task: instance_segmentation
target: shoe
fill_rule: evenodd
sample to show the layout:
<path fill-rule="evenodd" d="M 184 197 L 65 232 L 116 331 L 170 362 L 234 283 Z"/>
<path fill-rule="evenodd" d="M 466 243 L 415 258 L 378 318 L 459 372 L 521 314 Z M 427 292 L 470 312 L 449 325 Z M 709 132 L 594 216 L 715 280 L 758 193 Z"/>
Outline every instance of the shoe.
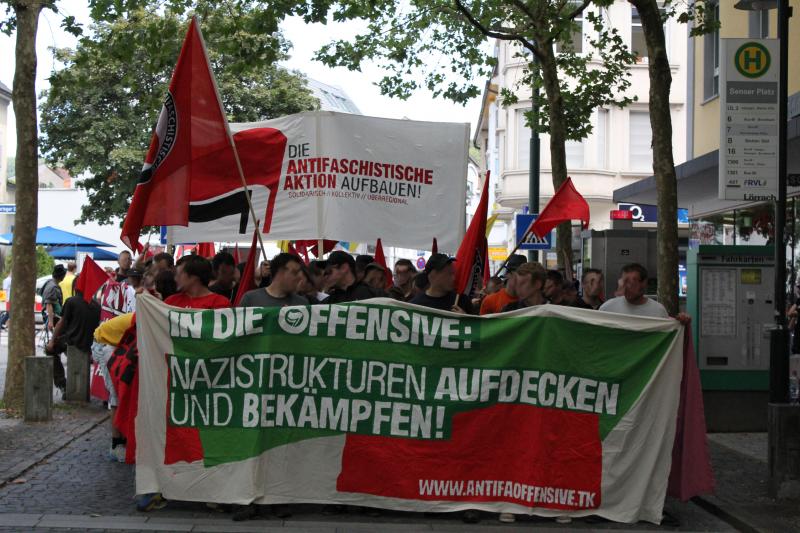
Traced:
<path fill-rule="evenodd" d="M 680 521 L 674 516 L 668 512 L 664 511 L 662 515 L 661 526 L 671 527 L 676 528 L 681 526 Z"/>
<path fill-rule="evenodd" d="M 514 523 L 516 520 L 515 515 L 511 513 L 500 513 L 498 519 L 500 522 L 505 523 Z"/>
<path fill-rule="evenodd" d="M 276 504 L 272 506 L 272 514 L 278 518 L 284 519 L 293 516 L 288 504 Z"/>
<path fill-rule="evenodd" d="M 255 504 L 250 504 L 246 505 L 234 505 L 233 510 L 232 521 L 243 521 L 252 519 L 256 517 L 258 513 L 258 510 Z"/>
<path fill-rule="evenodd" d="M 113 462 L 126 463 L 126 447 L 121 445 L 117 445 L 116 447 L 110 449 L 108 455 L 109 460 Z"/>
<path fill-rule="evenodd" d="M 136 506 L 137 510 L 141 512 L 147 512 L 164 508 L 167 504 L 167 501 L 162 497 L 161 493 L 149 493 L 141 496 L 138 498 Z"/>
<path fill-rule="evenodd" d="M 480 522 L 480 513 L 476 510 L 466 510 L 462 515 L 462 522 L 470 524 L 475 524 Z"/>

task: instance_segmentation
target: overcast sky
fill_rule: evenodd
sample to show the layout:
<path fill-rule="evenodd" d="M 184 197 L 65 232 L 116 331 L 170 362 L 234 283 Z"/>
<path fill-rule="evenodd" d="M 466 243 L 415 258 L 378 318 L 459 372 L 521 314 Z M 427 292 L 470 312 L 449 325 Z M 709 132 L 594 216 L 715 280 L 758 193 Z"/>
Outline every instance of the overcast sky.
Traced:
<path fill-rule="evenodd" d="M 373 65 L 363 73 L 351 72 L 343 68 L 331 69 L 311 59 L 314 52 L 322 45 L 333 39 L 352 37 L 358 30 L 360 26 L 352 23 L 307 26 L 299 18 L 286 20 L 282 26 L 286 38 L 293 43 L 292 58 L 284 64 L 322 82 L 342 87 L 365 115 L 420 120 L 451 122 L 470 122 L 474 129 L 480 106 L 480 98 L 476 98 L 465 106 L 458 105 L 442 99 L 433 99 L 429 92 L 421 90 L 406 102 L 382 96 L 374 83 L 380 79 L 382 71 Z M 52 71 L 59 68 L 53 61 L 49 47 L 75 46 L 76 39 L 60 29 L 60 16 L 45 10 L 40 19 L 37 38 L 38 69 L 37 76 L 37 94 L 48 87 L 47 79 Z M 11 89 L 14 73 L 14 55 L 15 35 L 10 36 L 0 35 L 0 81 Z M 61 1 L 60 6 L 69 5 L 63 10 L 83 23 L 88 23 L 88 10 L 83 3 Z M 15 154 L 16 142 L 13 110 L 9 111 L 7 155 Z"/>

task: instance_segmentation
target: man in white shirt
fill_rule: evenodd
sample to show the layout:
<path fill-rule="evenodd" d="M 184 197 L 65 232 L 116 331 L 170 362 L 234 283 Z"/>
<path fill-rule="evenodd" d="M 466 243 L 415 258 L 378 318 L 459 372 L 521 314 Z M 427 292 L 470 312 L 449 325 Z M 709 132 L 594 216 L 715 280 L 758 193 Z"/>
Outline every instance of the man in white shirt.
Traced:
<path fill-rule="evenodd" d="M 623 267 L 621 280 L 623 287 L 623 295 L 610 299 L 600 306 L 598 310 L 630 315 L 660 318 L 670 318 L 663 305 L 645 296 L 648 276 L 647 270 L 641 265 L 636 263 L 632 263 Z"/>

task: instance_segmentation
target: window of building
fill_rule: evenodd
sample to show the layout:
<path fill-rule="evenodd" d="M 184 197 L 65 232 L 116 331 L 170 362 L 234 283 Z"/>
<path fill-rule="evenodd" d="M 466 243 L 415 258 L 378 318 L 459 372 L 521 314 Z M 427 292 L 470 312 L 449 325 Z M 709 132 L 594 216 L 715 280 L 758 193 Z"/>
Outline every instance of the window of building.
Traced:
<path fill-rule="evenodd" d="M 635 7 L 631 7 L 632 16 L 631 17 L 631 51 L 639 58 L 646 58 L 648 54 L 647 48 L 640 15 Z"/>
<path fill-rule="evenodd" d="M 648 53 L 647 46 L 640 15 L 635 7 L 631 7 L 631 50 L 640 60 L 648 58 Z M 663 28 L 665 39 L 665 48 L 669 52 L 669 27 L 665 21 Z M 664 8 L 659 10 L 663 20 L 666 20 L 666 13 Z"/>
<path fill-rule="evenodd" d="M 596 155 L 597 158 L 596 163 L 597 168 L 604 169 L 608 168 L 607 156 L 608 150 L 607 140 L 608 138 L 608 120 L 609 110 L 601 108 L 597 110 L 597 122 L 595 126 L 595 136 L 597 152 Z"/>
<path fill-rule="evenodd" d="M 516 112 L 516 133 L 515 131 L 517 150 L 517 169 L 528 169 L 530 164 L 530 144 L 531 132 L 530 128 L 526 123 L 525 112 L 530 111 L 530 107 L 526 109 L 518 109 Z"/>
<path fill-rule="evenodd" d="M 652 171 L 652 157 L 651 138 L 652 134 L 648 111 L 631 111 L 629 115 L 629 169 L 633 171 Z"/>
<path fill-rule="evenodd" d="M 584 16 L 582 12 L 575 17 L 573 30 L 571 33 L 570 39 L 572 46 L 572 50 L 577 53 L 583 53 L 583 22 Z M 563 51 L 563 45 L 557 41 L 555 44 L 555 50 L 557 53 Z M 575 9 L 579 5 L 570 3 L 565 10 Z"/>
<path fill-rule="evenodd" d="M 769 35 L 769 11 L 766 10 L 749 11 L 749 38 L 767 38 Z"/>
<path fill-rule="evenodd" d="M 709 99 L 719 94 L 719 86 L 720 44 L 719 28 L 704 36 L 704 99 Z M 717 1 L 707 7 L 711 23 L 715 23 L 719 21 L 719 5 Z"/>
<path fill-rule="evenodd" d="M 580 169 L 585 168 L 585 154 L 583 141 L 579 141 L 567 140 L 565 143 L 565 150 L 566 162 L 568 171 L 574 169 Z"/>

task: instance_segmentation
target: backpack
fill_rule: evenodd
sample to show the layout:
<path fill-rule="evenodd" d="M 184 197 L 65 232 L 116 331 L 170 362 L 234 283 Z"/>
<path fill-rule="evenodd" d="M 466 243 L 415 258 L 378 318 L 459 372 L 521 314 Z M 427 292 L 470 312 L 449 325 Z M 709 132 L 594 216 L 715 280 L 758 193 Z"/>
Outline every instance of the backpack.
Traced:
<path fill-rule="evenodd" d="M 49 283 L 53 282 L 52 278 L 46 281 L 36 292 L 40 297 L 44 297 L 44 293 Z"/>

